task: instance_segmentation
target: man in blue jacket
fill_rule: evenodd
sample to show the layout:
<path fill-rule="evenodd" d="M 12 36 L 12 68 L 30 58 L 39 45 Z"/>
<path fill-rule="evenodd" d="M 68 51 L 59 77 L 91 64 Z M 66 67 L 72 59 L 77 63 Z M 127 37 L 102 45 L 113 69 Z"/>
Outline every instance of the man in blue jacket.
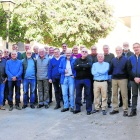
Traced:
<path fill-rule="evenodd" d="M 62 59 L 64 58 L 60 56 L 60 52 L 59 48 L 55 48 L 54 51 L 54 57 L 50 60 L 49 69 L 48 75 L 49 79 L 49 82 L 52 83 L 53 83 L 55 92 L 56 105 L 54 109 L 56 109 L 61 108 L 60 103 L 61 90 L 60 81 L 60 74 L 58 70 L 59 69 L 59 65 L 61 60 Z"/>
<path fill-rule="evenodd" d="M 73 112 L 74 110 L 74 93 L 75 85 L 75 81 L 74 77 L 76 77 L 76 72 L 73 68 L 73 65 L 75 61 L 75 58 L 74 60 L 72 56 L 71 58 L 72 52 L 72 50 L 71 49 L 67 49 L 65 55 L 67 56 L 61 60 L 59 67 L 59 73 L 61 73 L 61 78 L 60 80 L 62 91 L 64 104 L 64 108 L 60 111 L 63 112 L 68 111 L 69 109 L 68 91 L 69 88 L 70 102 L 70 109 L 71 107 L 70 111 Z"/>
<path fill-rule="evenodd" d="M 132 109 L 130 114 L 129 117 L 132 117 L 137 115 L 137 105 L 138 91 L 140 91 L 140 54 L 139 56 L 140 52 L 140 45 L 139 43 L 135 43 L 134 45 L 133 43 L 133 49 L 135 53 L 135 54 L 130 57 L 128 61 L 128 72 L 130 77 L 130 81 L 132 88 Z"/>
<path fill-rule="evenodd" d="M 86 105 L 87 115 L 90 115 L 91 114 L 92 106 L 91 96 L 90 89 L 91 82 L 90 81 L 91 73 L 91 69 L 92 63 L 91 59 L 87 57 L 88 55 L 88 50 L 85 48 L 83 48 L 81 52 L 82 56 L 79 58 L 75 60 L 74 66 L 74 70 L 76 70 L 75 87 L 76 85 L 76 109 L 73 113 L 75 114 L 79 112 L 81 112 L 81 107 L 80 109 L 81 103 L 81 98 L 82 88 L 84 87 L 85 90 L 84 90 L 86 97 L 85 95 L 86 99 Z"/>
<path fill-rule="evenodd" d="M 123 116 L 128 116 L 128 97 L 127 90 L 128 78 L 128 74 L 127 70 L 128 66 L 127 65 L 128 59 L 126 57 L 122 56 L 122 49 L 119 45 L 117 48 L 116 46 L 116 51 L 117 57 L 112 59 L 110 67 L 109 74 L 113 75 L 112 76 L 112 80 L 113 96 L 113 105 L 114 111 L 113 109 L 111 113 L 110 111 L 110 114 L 114 114 L 119 113 L 118 96 L 118 86 L 119 86 L 121 91 L 123 102 L 123 112 L 124 110 Z"/>
<path fill-rule="evenodd" d="M 11 54 L 12 59 L 8 61 L 7 60 L 6 67 L 6 73 L 8 76 L 8 84 L 9 90 L 8 101 L 9 107 L 10 105 L 9 111 L 12 111 L 13 109 L 13 90 L 15 86 L 16 100 L 16 109 L 21 110 L 20 105 L 19 107 L 20 99 L 20 91 L 21 77 L 23 70 L 22 63 L 21 61 L 17 59 L 17 52 L 15 51 L 14 50 Z"/>

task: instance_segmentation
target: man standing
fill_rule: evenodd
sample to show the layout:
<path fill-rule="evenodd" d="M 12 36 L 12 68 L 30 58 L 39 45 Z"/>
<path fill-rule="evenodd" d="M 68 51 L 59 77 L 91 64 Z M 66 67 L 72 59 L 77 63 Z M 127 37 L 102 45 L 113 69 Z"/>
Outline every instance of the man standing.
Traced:
<path fill-rule="evenodd" d="M 87 48 L 86 47 L 85 45 L 82 45 L 80 46 L 80 50 L 81 52 L 83 48 Z"/>
<path fill-rule="evenodd" d="M 12 46 L 12 50 L 17 52 L 17 56 L 18 54 L 17 59 L 21 60 L 20 59 L 20 57 L 21 53 L 19 52 L 18 51 L 18 45 L 17 44 L 13 44 Z M 11 52 L 9 56 L 11 57 Z"/>
<path fill-rule="evenodd" d="M 6 81 L 5 85 L 4 96 L 3 105 L 5 105 L 6 100 L 8 100 L 9 89 L 8 86 L 8 81 Z M 10 50 L 6 49 L 4 51 L 4 57 L 1 58 L 4 59 L 7 61 L 11 59 L 11 57 L 9 55 L 9 51 Z"/>
<path fill-rule="evenodd" d="M 56 109 L 61 108 L 60 104 L 61 92 L 60 77 L 61 76 L 58 70 L 59 69 L 59 65 L 62 58 L 63 60 L 63 57 L 60 57 L 60 52 L 59 48 L 55 48 L 54 51 L 54 57 L 50 60 L 49 67 L 49 74 L 48 72 L 49 79 L 49 83 L 53 83 L 55 92 L 56 105 L 54 109 Z"/>
<path fill-rule="evenodd" d="M 81 56 L 80 52 L 79 54 L 78 51 L 79 49 L 77 45 L 74 45 L 73 48 L 73 52 L 72 57 L 75 58 L 80 58 Z"/>
<path fill-rule="evenodd" d="M 5 110 L 5 108 L 3 106 L 4 94 L 5 84 L 7 80 L 7 77 L 5 72 L 6 60 L 2 59 L 2 55 L 3 53 L 1 49 L 0 52 L 0 110 Z"/>
<path fill-rule="evenodd" d="M 132 109 L 130 114 L 129 117 L 132 117 L 137 115 L 137 107 L 138 95 L 138 91 L 140 91 L 140 54 L 139 56 L 140 52 L 140 44 L 138 43 L 134 43 L 133 45 L 133 49 L 135 53 L 135 54 L 130 57 L 128 61 L 128 70 L 131 84 L 132 88 Z"/>
<path fill-rule="evenodd" d="M 26 59 L 26 54 L 27 50 L 30 50 L 31 48 L 30 44 L 25 44 L 24 48 L 25 46 L 25 52 L 20 55 L 20 60 L 24 59 L 25 57 Z"/>
<path fill-rule="evenodd" d="M 70 109 L 71 107 L 70 111 L 73 112 L 74 110 L 74 93 L 75 85 L 75 81 L 74 77 L 76 77 L 76 72 L 73 68 L 73 65 L 75 61 L 75 58 L 74 60 L 72 56 L 71 58 L 72 53 L 71 49 L 67 49 L 65 55 L 66 53 L 66 57 L 61 60 L 59 67 L 59 73 L 61 73 L 61 80 L 60 80 L 62 91 L 64 104 L 64 108 L 60 111 L 63 112 L 68 111 L 69 109 L 68 91 L 69 88 L 70 104 Z"/>
<path fill-rule="evenodd" d="M 76 59 L 74 65 L 74 69 L 76 72 L 76 76 L 75 80 L 76 79 L 75 83 L 76 87 L 76 109 L 73 113 L 75 114 L 82 111 L 81 110 L 80 108 L 81 106 L 81 96 L 83 86 L 85 90 L 85 92 L 84 90 L 86 97 L 86 105 L 87 115 L 90 115 L 91 114 L 92 106 L 91 98 L 90 87 L 90 82 L 91 70 L 91 66 L 92 64 L 91 59 L 87 58 L 88 52 L 89 51 L 85 48 L 83 49 L 82 50 L 82 54 L 81 52 L 82 56 L 80 58 Z"/>
<path fill-rule="evenodd" d="M 45 50 L 43 49 L 39 49 L 39 53 L 40 57 L 37 60 L 37 79 L 38 87 L 39 99 L 39 103 L 38 108 L 40 108 L 44 106 L 44 104 L 46 109 L 49 108 L 49 87 L 48 72 L 49 62 L 50 60 L 48 56 L 45 56 Z"/>
<path fill-rule="evenodd" d="M 44 46 L 46 56 L 47 55 L 49 54 L 49 46 L 45 45 L 47 46 Z"/>
<path fill-rule="evenodd" d="M 62 46 L 62 52 L 59 54 L 65 56 L 65 53 L 67 49 L 68 48 L 66 43 L 63 43 Z"/>
<path fill-rule="evenodd" d="M 29 50 L 26 52 L 26 56 L 27 56 L 23 61 L 23 76 L 22 74 L 23 82 L 23 86 L 24 90 L 22 91 L 24 91 L 23 100 L 24 104 L 22 108 L 25 109 L 27 107 L 28 101 L 28 95 L 29 83 L 30 85 L 30 106 L 33 110 L 35 108 L 34 103 L 35 99 L 35 95 L 36 79 L 36 60 L 33 59 L 31 50 Z"/>
<path fill-rule="evenodd" d="M 112 108 L 111 107 L 112 100 L 111 102 L 112 96 L 112 79 L 110 78 L 112 78 L 110 74 L 108 77 L 108 82 L 107 80 L 108 85 L 107 90 L 107 100 L 108 108 Z M 109 46 L 108 45 L 104 45 L 103 47 L 104 57 L 104 62 L 108 62 L 109 64 L 110 65 L 113 58 L 115 58 L 114 54 L 109 52 Z"/>
<path fill-rule="evenodd" d="M 124 42 L 123 45 L 123 51 L 122 55 L 126 57 L 127 58 L 128 58 L 133 55 L 135 54 L 129 50 L 129 43 L 128 42 Z M 128 86 L 127 84 L 128 90 L 128 107 L 131 107 L 131 100 L 130 102 L 131 98 L 131 88 L 130 79 L 128 79 Z M 123 105 L 122 101 L 121 92 L 120 95 L 120 102 L 119 106 L 121 107 Z"/>
<path fill-rule="evenodd" d="M 107 87 L 108 75 L 109 67 L 109 63 L 105 62 L 104 61 L 104 55 L 102 54 L 98 54 L 97 56 L 98 62 L 94 63 L 92 66 L 91 72 L 94 77 L 94 89 L 95 105 L 95 111 L 94 109 L 93 113 L 99 112 L 100 100 L 100 92 L 101 90 L 102 100 L 102 109 L 103 115 L 106 115 L 106 111 L 107 99 Z"/>
<path fill-rule="evenodd" d="M 116 51 L 117 57 L 112 59 L 110 67 L 109 74 L 113 75 L 112 76 L 112 80 L 113 96 L 113 106 L 114 110 L 111 112 L 110 113 L 110 114 L 114 114 L 119 113 L 118 98 L 118 86 L 119 86 L 121 91 L 123 102 L 123 112 L 124 110 L 123 116 L 128 116 L 128 96 L 127 91 L 128 77 L 127 70 L 128 66 L 127 65 L 128 59 L 123 56 L 122 55 L 122 49 L 119 45 L 117 48 L 116 46 Z"/>
<path fill-rule="evenodd" d="M 13 92 L 15 86 L 16 100 L 16 109 L 21 110 L 20 105 L 19 107 L 20 99 L 20 89 L 21 77 L 23 70 L 22 63 L 21 61 L 17 59 L 17 52 L 15 51 L 14 50 L 11 54 L 12 59 L 8 61 L 7 60 L 6 67 L 6 73 L 8 76 L 8 84 L 9 90 L 8 101 L 9 107 L 10 105 L 9 111 L 12 111 L 13 109 Z"/>

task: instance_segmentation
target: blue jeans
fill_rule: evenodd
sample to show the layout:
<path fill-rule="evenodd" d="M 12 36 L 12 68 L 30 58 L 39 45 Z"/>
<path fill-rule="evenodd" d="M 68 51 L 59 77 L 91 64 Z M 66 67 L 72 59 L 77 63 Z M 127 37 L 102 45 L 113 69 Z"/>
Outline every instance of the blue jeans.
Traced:
<path fill-rule="evenodd" d="M 80 79 L 82 80 L 77 80 L 75 81 L 76 85 L 76 110 L 80 110 L 81 104 L 81 98 L 82 88 L 84 87 L 85 96 L 86 102 L 86 109 L 87 111 L 91 111 L 92 109 L 91 92 L 90 94 L 90 83 L 91 85 L 90 79 Z"/>
<path fill-rule="evenodd" d="M 13 95 L 14 85 L 15 87 L 15 95 L 16 93 L 15 97 L 16 101 L 16 105 L 19 105 L 20 101 L 20 85 L 21 81 L 19 80 L 17 81 L 8 81 L 9 92 L 8 99 L 8 104 L 11 106 L 13 106 Z"/>
<path fill-rule="evenodd" d="M 73 108 L 74 108 L 74 95 L 75 83 L 75 79 L 70 76 L 66 76 L 64 79 L 63 85 L 62 83 L 61 85 L 62 91 L 64 104 L 64 108 L 69 108 L 68 92 L 68 88 L 69 89 L 70 103 L 70 107 Z"/>
<path fill-rule="evenodd" d="M 1 83 L 3 84 L 0 84 L 0 105 L 3 105 L 4 93 L 5 83 Z"/>
<path fill-rule="evenodd" d="M 27 105 L 28 103 L 28 98 L 29 94 L 28 96 L 29 83 L 30 85 L 30 105 L 34 105 L 33 104 L 35 100 L 35 93 L 36 83 L 36 79 L 24 79 L 23 82 L 23 86 L 24 90 L 23 99 L 24 105 Z"/>

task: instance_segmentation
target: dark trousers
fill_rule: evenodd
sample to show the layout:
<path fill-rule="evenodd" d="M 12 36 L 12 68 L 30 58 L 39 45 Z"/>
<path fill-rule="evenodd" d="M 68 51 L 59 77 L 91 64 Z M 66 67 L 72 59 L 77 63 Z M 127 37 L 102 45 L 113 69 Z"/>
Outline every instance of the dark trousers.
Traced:
<path fill-rule="evenodd" d="M 107 81 L 108 85 L 107 90 L 108 88 L 107 93 L 107 104 L 110 105 L 112 101 L 111 102 L 112 94 L 112 81 L 111 83 L 112 79 L 110 79 Z"/>
<path fill-rule="evenodd" d="M 49 92 L 49 98 L 51 99 L 49 99 L 51 103 L 52 101 L 52 83 L 50 83 Z"/>
<path fill-rule="evenodd" d="M 82 80 L 77 80 L 75 81 L 76 89 L 76 110 L 80 110 L 81 104 L 81 97 L 82 89 L 84 86 L 85 91 L 84 89 L 86 101 L 86 109 L 87 111 L 91 111 L 92 109 L 92 103 L 91 99 L 90 86 L 91 84 L 90 79 L 80 79 Z"/>
<path fill-rule="evenodd" d="M 34 103 L 38 103 L 38 99 L 37 88 L 37 80 L 36 80 L 35 93 L 35 99 Z"/>
<path fill-rule="evenodd" d="M 140 83 L 138 84 L 133 81 L 131 81 L 132 91 L 132 110 L 136 110 L 137 108 L 138 92 L 138 89 L 140 92 Z"/>
<path fill-rule="evenodd" d="M 8 81 L 9 92 L 8 99 L 8 104 L 11 106 L 13 106 L 13 90 L 15 86 L 15 93 L 16 105 L 19 105 L 20 101 L 20 85 L 21 81 L 19 80 L 17 81 Z"/>
<path fill-rule="evenodd" d="M 9 91 L 8 84 L 8 79 L 5 84 L 4 95 L 3 105 L 5 105 L 5 101 L 8 100 Z"/>
<path fill-rule="evenodd" d="M 132 102 L 130 101 L 131 99 L 131 87 L 130 80 L 128 80 L 128 86 L 127 84 L 128 92 L 128 105 Z M 119 97 L 120 101 L 120 105 L 123 105 L 121 93 L 121 90 L 119 93 L 120 95 L 120 99 Z"/>
<path fill-rule="evenodd" d="M 94 101 L 94 92 L 93 81 L 94 83 L 93 79 L 94 78 L 90 79 L 91 85 L 90 86 L 91 98 L 92 104 Z"/>
<path fill-rule="evenodd" d="M 54 78 L 53 83 L 54 88 L 55 92 L 55 97 L 57 105 L 60 105 L 61 96 L 62 92 L 61 91 L 60 78 Z"/>

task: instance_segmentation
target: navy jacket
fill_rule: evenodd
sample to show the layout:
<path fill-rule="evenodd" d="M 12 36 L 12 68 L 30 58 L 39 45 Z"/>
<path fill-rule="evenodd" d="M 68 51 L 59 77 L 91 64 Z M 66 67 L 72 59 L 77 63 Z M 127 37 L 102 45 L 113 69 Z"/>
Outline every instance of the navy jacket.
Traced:
<path fill-rule="evenodd" d="M 123 56 L 122 56 L 118 59 L 117 57 L 112 59 L 110 67 L 109 74 L 112 75 L 112 79 L 128 79 L 128 67 L 127 62 L 128 64 L 128 59 Z"/>
<path fill-rule="evenodd" d="M 61 73 L 60 85 L 61 84 L 63 84 L 65 76 L 65 74 L 66 64 L 67 60 L 65 56 L 61 61 L 59 67 L 59 73 Z M 72 70 L 73 76 L 76 77 L 76 72 L 73 67 L 74 63 L 76 59 L 72 59 L 74 58 L 72 56 L 70 59 L 70 62 Z"/>
<path fill-rule="evenodd" d="M 132 57 L 131 55 L 128 61 L 128 71 L 131 82 L 132 80 L 133 82 L 135 77 L 139 77 L 140 79 L 140 54 L 137 61 L 137 59 L 136 55 L 132 55 Z"/>
<path fill-rule="evenodd" d="M 0 60 L 0 83 L 1 85 L 7 76 L 5 70 L 6 64 L 6 60 L 4 59 L 3 58 L 1 62 Z"/>

